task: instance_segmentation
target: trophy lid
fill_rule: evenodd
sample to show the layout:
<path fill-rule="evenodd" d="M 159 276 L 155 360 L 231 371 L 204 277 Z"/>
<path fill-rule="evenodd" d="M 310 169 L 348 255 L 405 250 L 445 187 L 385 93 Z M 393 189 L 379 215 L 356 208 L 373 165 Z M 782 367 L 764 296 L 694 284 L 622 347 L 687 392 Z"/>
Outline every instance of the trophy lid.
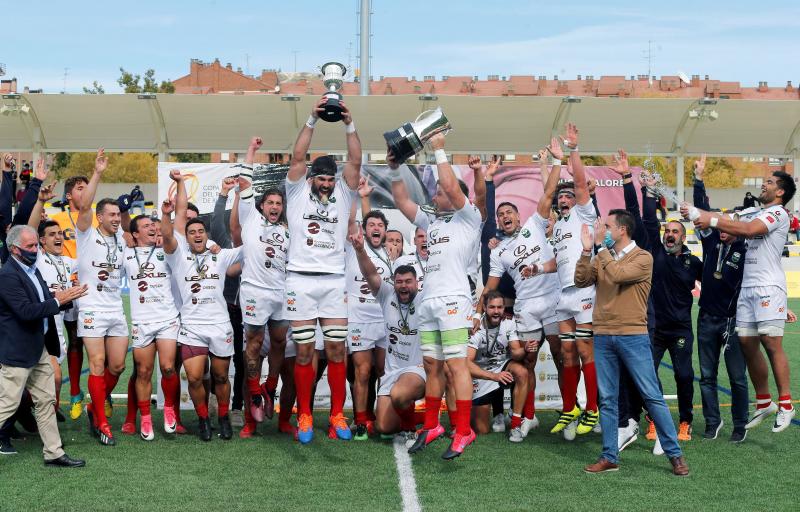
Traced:
<path fill-rule="evenodd" d="M 347 71 L 345 66 L 343 64 L 336 62 L 329 62 L 321 65 L 321 71 L 323 75 L 323 83 L 326 88 L 333 86 L 337 89 L 341 88 L 343 82 L 343 78 Z"/>

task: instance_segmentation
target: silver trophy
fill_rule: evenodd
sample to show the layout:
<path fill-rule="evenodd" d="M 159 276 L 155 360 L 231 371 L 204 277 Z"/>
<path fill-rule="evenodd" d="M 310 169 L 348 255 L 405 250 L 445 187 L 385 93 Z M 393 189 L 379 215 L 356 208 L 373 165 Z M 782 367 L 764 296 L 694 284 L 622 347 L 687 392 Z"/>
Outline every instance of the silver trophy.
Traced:
<path fill-rule="evenodd" d="M 329 90 L 323 96 L 327 101 L 324 107 L 324 112 L 320 113 L 320 118 L 329 122 L 339 122 L 342 118 L 342 108 L 340 104 L 342 96 L 338 91 L 342 88 L 343 78 L 346 73 L 346 68 L 343 64 L 336 62 L 330 62 L 325 64 L 320 68 L 323 75 L 323 80 L 324 86 Z"/>
<path fill-rule="evenodd" d="M 400 128 L 383 133 L 388 147 L 397 162 L 402 162 L 422 151 L 430 138 L 439 133 L 448 134 L 452 129 L 451 124 L 440 108 L 436 108 L 421 113 L 413 122 L 404 124 Z"/>
<path fill-rule="evenodd" d="M 679 205 L 685 201 L 679 198 L 675 192 L 668 188 L 661 175 L 653 169 L 648 169 L 647 162 L 645 162 L 643 170 L 642 170 L 639 178 L 641 183 L 645 184 L 648 191 L 657 196 L 662 196 L 670 200 L 674 203 Z"/>

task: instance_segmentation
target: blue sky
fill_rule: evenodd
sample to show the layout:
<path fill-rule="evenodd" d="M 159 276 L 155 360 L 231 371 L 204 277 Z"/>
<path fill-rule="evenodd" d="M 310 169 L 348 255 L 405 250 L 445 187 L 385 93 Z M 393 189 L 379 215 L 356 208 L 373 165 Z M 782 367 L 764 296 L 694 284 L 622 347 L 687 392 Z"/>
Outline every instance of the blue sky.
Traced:
<path fill-rule="evenodd" d="M 445 75 L 531 74 L 574 78 L 578 75 L 634 75 L 647 73 L 646 47 L 652 39 L 652 73 L 659 76 L 680 71 L 753 85 L 764 79 L 774 86 L 800 82 L 796 68 L 800 51 L 800 6 L 788 1 L 670 2 L 653 6 L 651 2 L 586 1 L 524 2 L 494 0 L 446 2 L 415 0 L 373 0 L 372 75 L 402 76 Z M 296 57 L 298 71 L 310 71 L 332 59 L 348 64 L 348 44 L 351 62 L 357 63 L 358 0 L 277 2 L 273 1 L 217 1 L 59 2 L 28 1 L 16 3 L 0 0 L 5 16 L 0 62 L 7 64 L 7 78 L 17 77 L 22 85 L 59 93 L 64 85 L 64 68 L 68 68 L 66 92 L 76 93 L 96 79 L 110 92 L 120 92 L 116 82 L 120 66 L 140 74 L 152 66 L 158 79 L 174 79 L 187 74 L 191 57 L 211 62 L 215 57 L 246 69 L 257 74 L 263 67 L 293 71 Z"/>

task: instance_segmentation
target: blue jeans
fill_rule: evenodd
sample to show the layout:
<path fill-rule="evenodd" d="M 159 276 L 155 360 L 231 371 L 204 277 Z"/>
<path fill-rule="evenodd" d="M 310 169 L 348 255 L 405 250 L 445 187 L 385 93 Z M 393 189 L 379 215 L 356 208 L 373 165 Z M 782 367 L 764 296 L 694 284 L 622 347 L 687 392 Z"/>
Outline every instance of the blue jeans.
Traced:
<path fill-rule="evenodd" d="M 697 340 L 701 375 L 700 386 L 704 416 L 707 427 L 715 427 L 721 423 L 718 395 L 717 379 L 720 355 L 720 351 L 724 350 L 725 361 L 731 387 L 732 405 L 731 411 L 734 428 L 743 429 L 748 419 L 749 396 L 745 362 L 738 336 L 735 331 L 735 318 L 728 318 L 712 315 L 701 310 L 698 316 L 697 329 Z"/>
<path fill-rule="evenodd" d="M 645 334 L 637 335 L 606 335 L 594 334 L 594 354 L 597 373 L 600 415 L 603 447 L 601 457 L 613 463 L 618 463 L 618 401 L 620 370 L 621 366 L 625 367 L 639 392 L 654 423 L 665 454 L 670 458 L 682 456 L 682 452 L 678 444 L 675 426 L 662 394 L 655 371 L 649 336 Z"/>

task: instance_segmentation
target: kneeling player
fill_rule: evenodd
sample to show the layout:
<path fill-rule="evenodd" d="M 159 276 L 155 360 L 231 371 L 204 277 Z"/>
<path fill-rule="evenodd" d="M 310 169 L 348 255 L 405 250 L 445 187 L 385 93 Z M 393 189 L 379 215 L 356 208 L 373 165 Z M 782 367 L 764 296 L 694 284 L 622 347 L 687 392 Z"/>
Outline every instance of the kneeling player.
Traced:
<path fill-rule="evenodd" d="M 497 394 L 502 395 L 505 389 L 512 387 L 512 411 L 509 440 L 513 442 L 522 442 L 524 436 L 521 429 L 522 421 L 522 413 L 528 391 L 528 370 L 522 363 L 526 354 L 526 348 L 519 339 L 514 320 L 504 320 L 504 297 L 500 292 L 492 290 L 484 296 L 484 306 L 485 314 L 481 328 L 470 338 L 467 359 L 473 382 L 472 419 L 472 427 L 477 434 L 485 434 L 491 432 L 491 405 Z"/>
<path fill-rule="evenodd" d="M 414 412 L 415 401 L 425 396 L 425 378 L 419 336 L 419 304 L 421 296 L 417 295 L 417 276 L 413 267 L 405 265 L 397 267 L 393 274 L 394 284 L 385 283 L 364 246 L 363 234 L 359 230 L 351 239 L 360 270 L 372 293 L 381 307 L 385 324 L 389 334 L 389 344 L 386 351 L 385 370 L 379 385 L 376 412 L 376 428 L 382 435 L 400 431 L 407 440 L 412 440 L 416 426 Z"/>

